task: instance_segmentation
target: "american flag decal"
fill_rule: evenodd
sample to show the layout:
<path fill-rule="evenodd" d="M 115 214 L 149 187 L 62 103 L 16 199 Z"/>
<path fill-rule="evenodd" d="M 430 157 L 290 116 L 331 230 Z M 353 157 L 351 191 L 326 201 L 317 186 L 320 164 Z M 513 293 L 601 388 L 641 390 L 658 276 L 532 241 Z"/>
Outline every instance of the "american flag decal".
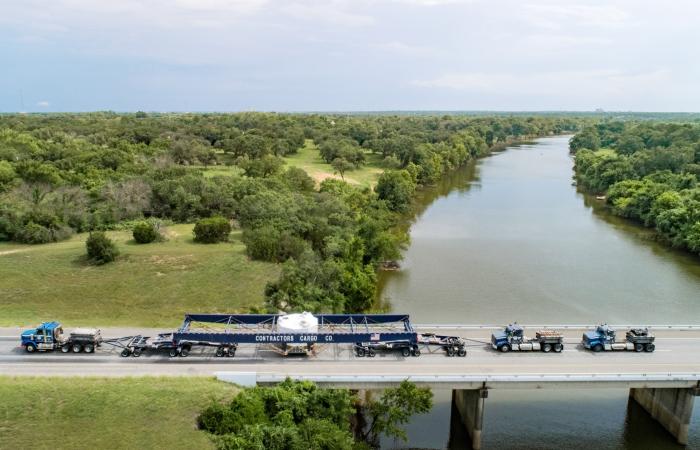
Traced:
<path fill-rule="evenodd" d="M 379 341 L 380 339 L 380 334 L 378 333 L 373 333 L 372 335 L 371 333 L 370 340 L 373 341 Z"/>

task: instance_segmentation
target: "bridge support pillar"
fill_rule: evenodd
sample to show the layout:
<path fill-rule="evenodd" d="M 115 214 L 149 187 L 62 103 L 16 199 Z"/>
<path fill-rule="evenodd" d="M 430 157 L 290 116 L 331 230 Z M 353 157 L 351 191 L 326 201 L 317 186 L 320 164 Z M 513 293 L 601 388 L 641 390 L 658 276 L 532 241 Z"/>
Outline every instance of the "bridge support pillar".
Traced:
<path fill-rule="evenodd" d="M 475 390 L 457 389 L 453 390 L 452 400 L 455 408 L 459 413 L 461 420 L 465 427 L 471 440 L 473 450 L 481 450 L 481 435 L 482 431 L 485 399 L 488 397 L 488 390 L 484 388 Z"/>
<path fill-rule="evenodd" d="M 640 405 L 658 422 L 670 433 L 674 436 L 679 444 L 686 445 L 688 441 L 689 426 L 693 408 L 694 397 L 700 394 L 700 388 L 634 388 L 630 389 L 630 397 Z"/>

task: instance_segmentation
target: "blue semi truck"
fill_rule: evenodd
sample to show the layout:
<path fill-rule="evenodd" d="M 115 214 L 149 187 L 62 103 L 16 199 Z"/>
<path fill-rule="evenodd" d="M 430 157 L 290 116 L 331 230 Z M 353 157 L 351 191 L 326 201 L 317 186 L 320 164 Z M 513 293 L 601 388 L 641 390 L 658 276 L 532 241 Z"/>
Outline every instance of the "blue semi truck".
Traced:
<path fill-rule="evenodd" d="M 64 353 L 72 352 L 75 353 L 83 352 L 88 353 L 93 353 L 98 346 L 102 343 L 102 338 L 99 330 L 95 329 L 78 329 L 72 330 L 68 335 L 64 334 L 62 326 L 57 322 L 54 321 L 50 322 L 43 322 L 36 328 L 22 332 L 21 337 L 21 345 L 28 353 L 32 353 L 40 351 L 50 351 L 59 350 Z"/>
<path fill-rule="evenodd" d="M 547 353 L 552 352 L 559 353 L 563 351 L 564 347 L 563 335 L 559 331 L 546 329 L 537 331 L 534 338 L 529 338 L 524 335 L 524 329 L 516 323 L 507 325 L 502 331 L 492 333 L 491 338 L 491 344 L 492 348 L 501 352 L 506 353 L 512 351 L 541 351 Z"/>
<path fill-rule="evenodd" d="M 595 330 L 584 332 L 582 339 L 582 344 L 584 348 L 595 352 L 619 350 L 623 351 L 652 352 L 655 350 L 655 336 L 649 332 L 648 328 L 632 328 L 626 332 L 624 341 L 618 341 L 616 338 L 616 330 L 605 324 L 597 326 Z"/>

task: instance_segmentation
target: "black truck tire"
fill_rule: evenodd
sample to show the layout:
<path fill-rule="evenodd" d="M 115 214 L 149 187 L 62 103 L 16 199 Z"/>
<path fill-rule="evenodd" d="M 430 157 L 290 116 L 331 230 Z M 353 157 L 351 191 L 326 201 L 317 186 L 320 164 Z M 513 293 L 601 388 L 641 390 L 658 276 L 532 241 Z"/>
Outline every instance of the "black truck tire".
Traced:
<path fill-rule="evenodd" d="M 226 356 L 229 357 L 234 357 L 236 352 L 236 347 L 229 347 L 226 352 Z"/>
<path fill-rule="evenodd" d="M 64 344 L 61 348 L 61 352 L 64 353 L 69 353 L 71 349 L 71 346 L 68 344 Z"/>
<path fill-rule="evenodd" d="M 597 344 L 591 349 L 595 352 L 601 352 L 603 350 L 603 346 L 601 344 Z"/>
<path fill-rule="evenodd" d="M 93 353 L 95 348 L 93 344 L 85 344 L 83 348 L 85 353 Z"/>
<path fill-rule="evenodd" d="M 461 357 L 465 357 L 467 353 L 466 349 L 464 348 L 460 348 L 458 351 L 458 356 Z"/>
<path fill-rule="evenodd" d="M 412 354 L 415 358 L 416 357 L 420 356 L 421 352 L 420 348 L 416 347 L 412 350 Z"/>
<path fill-rule="evenodd" d="M 73 353 L 77 353 L 81 352 L 82 348 L 81 344 L 75 343 L 73 345 L 72 343 L 71 349 Z"/>
<path fill-rule="evenodd" d="M 224 355 L 224 351 L 223 347 L 217 347 L 215 354 L 216 357 L 223 357 Z"/>
<path fill-rule="evenodd" d="M 132 356 L 135 357 L 140 357 L 142 352 L 143 351 L 139 348 L 135 348 L 132 353 Z"/>
<path fill-rule="evenodd" d="M 169 356 L 172 357 L 177 357 L 178 355 L 178 349 L 176 348 L 171 348 L 169 351 Z"/>
<path fill-rule="evenodd" d="M 36 352 L 37 349 L 35 345 L 33 344 L 27 344 L 25 347 L 26 352 L 28 353 L 32 353 Z"/>
<path fill-rule="evenodd" d="M 542 345 L 542 351 L 546 353 L 547 353 L 551 352 L 552 348 L 552 345 L 548 343 L 546 343 Z"/>
<path fill-rule="evenodd" d="M 559 353 L 562 352 L 564 347 L 563 344 L 559 343 L 555 343 L 557 344 L 554 344 L 553 349 L 555 353 Z"/>
<path fill-rule="evenodd" d="M 122 357 L 126 357 L 130 356 L 131 351 L 127 348 L 125 348 L 121 351 L 120 356 Z"/>
<path fill-rule="evenodd" d="M 411 352 L 410 348 L 406 347 L 404 347 L 401 349 L 401 353 L 403 357 L 409 357 L 411 354 Z"/>
<path fill-rule="evenodd" d="M 647 343 L 649 344 L 646 344 L 645 349 L 646 352 L 653 352 L 655 349 L 655 344 L 651 343 Z"/>
<path fill-rule="evenodd" d="M 642 352 L 644 349 L 644 345 L 640 343 L 636 343 L 635 345 L 634 343 L 634 350 L 637 352 Z"/>
<path fill-rule="evenodd" d="M 373 348 L 369 348 L 367 352 L 367 356 L 370 357 L 374 357 L 376 356 L 376 352 Z"/>
<path fill-rule="evenodd" d="M 357 347 L 356 350 L 356 355 L 359 357 L 364 357 L 366 353 L 364 348 L 362 347 Z"/>
<path fill-rule="evenodd" d="M 183 346 L 180 351 L 180 356 L 182 357 L 186 357 L 188 356 L 190 351 L 190 347 L 186 346 Z"/>
<path fill-rule="evenodd" d="M 510 345 L 508 344 L 503 344 L 499 349 L 502 353 L 506 353 L 510 351 L 511 349 Z"/>

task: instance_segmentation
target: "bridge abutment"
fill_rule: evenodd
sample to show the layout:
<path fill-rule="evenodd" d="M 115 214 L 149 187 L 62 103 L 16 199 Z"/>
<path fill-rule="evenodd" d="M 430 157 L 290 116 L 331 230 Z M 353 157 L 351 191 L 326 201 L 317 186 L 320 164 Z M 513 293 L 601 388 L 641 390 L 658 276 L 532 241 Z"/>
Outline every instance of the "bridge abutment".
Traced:
<path fill-rule="evenodd" d="M 484 388 L 480 389 L 454 389 L 452 392 L 452 398 L 453 404 L 460 416 L 461 422 L 466 429 L 471 440 L 471 445 L 474 450 L 481 450 L 481 437 L 483 425 L 483 420 L 485 399 L 488 397 L 488 390 Z"/>
<path fill-rule="evenodd" d="M 694 388 L 634 388 L 630 389 L 630 397 L 633 399 L 670 433 L 674 436 L 679 444 L 686 445 L 688 441 L 689 427 L 693 409 L 694 397 L 700 394 L 700 388 L 696 387 Z"/>

